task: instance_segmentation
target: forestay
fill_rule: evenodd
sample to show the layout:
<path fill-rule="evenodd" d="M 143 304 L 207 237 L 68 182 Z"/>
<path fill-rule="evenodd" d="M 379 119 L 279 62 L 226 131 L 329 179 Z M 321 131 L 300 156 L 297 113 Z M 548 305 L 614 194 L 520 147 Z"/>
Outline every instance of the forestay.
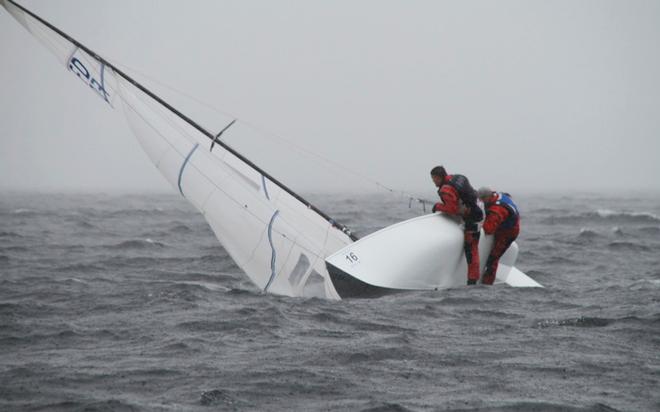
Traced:
<path fill-rule="evenodd" d="M 325 264 L 326 257 L 352 242 L 349 232 L 247 159 L 222 142 L 222 136 L 215 140 L 217 134 L 206 130 L 162 100 L 110 63 L 69 36 L 11 0 L 1 0 L 4 7 L 49 50 L 54 53 L 60 63 L 110 106 L 114 108 L 122 107 L 131 127 L 148 156 L 173 187 L 203 214 L 221 243 L 237 264 L 261 290 L 291 296 L 314 296 L 335 299 L 339 298 L 330 280 Z M 238 122 L 223 132 L 230 133 L 240 129 L 242 123 Z"/>

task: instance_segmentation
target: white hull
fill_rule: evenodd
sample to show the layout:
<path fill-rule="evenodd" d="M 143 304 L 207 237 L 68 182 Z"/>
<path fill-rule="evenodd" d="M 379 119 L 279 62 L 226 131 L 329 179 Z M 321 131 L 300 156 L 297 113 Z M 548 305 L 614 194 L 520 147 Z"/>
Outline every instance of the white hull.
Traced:
<path fill-rule="evenodd" d="M 329 268 L 335 275 L 333 281 L 340 296 L 352 295 L 346 288 L 351 287 L 349 278 L 373 287 L 385 289 L 374 294 L 387 293 L 386 289 L 403 290 L 429 290 L 442 289 L 466 285 L 467 275 L 467 266 L 463 250 L 463 232 L 461 227 L 449 218 L 441 214 L 430 214 L 392 225 L 365 237 L 343 248 L 326 259 Z M 497 274 L 496 283 L 505 283 L 517 287 L 540 287 L 541 285 L 514 267 L 518 252 L 518 246 L 514 243 L 501 258 Z M 493 236 L 486 236 L 482 233 L 479 244 L 480 268 L 482 274 L 489 253 L 493 244 Z"/>

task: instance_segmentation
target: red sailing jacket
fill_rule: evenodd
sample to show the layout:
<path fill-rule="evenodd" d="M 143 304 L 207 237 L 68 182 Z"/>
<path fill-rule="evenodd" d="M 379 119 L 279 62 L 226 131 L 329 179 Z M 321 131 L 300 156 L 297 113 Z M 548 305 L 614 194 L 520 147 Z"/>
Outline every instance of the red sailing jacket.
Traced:
<path fill-rule="evenodd" d="M 501 195 L 495 194 L 484 201 L 486 212 L 486 218 L 483 227 L 484 232 L 489 235 L 493 233 L 500 228 L 505 229 L 509 229 L 518 225 L 519 221 L 517 213 L 514 215 L 505 204 L 498 201 Z"/>
<path fill-rule="evenodd" d="M 459 200 L 460 198 L 457 190 L 452 186 L 446 183 L 453 177 L 451 175 L 447 175 L 444 180 L 442 185 L 439 190 L 438 193 L 442 201 L 435 204 L 434 210 L 446 213 L 452 215 L 459 215 Z"/>

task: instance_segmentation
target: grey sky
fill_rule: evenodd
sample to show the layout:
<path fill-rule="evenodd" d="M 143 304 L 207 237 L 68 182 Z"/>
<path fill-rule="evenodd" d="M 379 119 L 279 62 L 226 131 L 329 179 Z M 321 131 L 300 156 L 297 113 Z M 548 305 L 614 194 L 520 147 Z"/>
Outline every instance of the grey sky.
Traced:
<path fill-rule="evenodd" d="M 115 63 L 134 69 L 238 117 L 392 187 L 415 191 L 432 190 L 428 172 L 436 163 L 469 176 L 476 186 L 488 184 L 502 190 L 577 190 L 604 191 L 619 188 L 660 191 L 660 1 L 276 1 L 142 1 L 24 0 L 18 1 Z M 120 111 L 111 110 L 64 69 L 4 9 L 0 9 L 0 82 L 0 189 L 171 191 L 134 139 Z M 351 179 L 322 178 L 289 164 L 286 149 L 274 156 L 245 140 L 235 144 L 282 180 L 301 190 L 352 187 Z M 192 108 L 190 115 L 217 131 L 230 117 L 212 117 Z M 186 110 L 188 102 L 171 98 Z"/>

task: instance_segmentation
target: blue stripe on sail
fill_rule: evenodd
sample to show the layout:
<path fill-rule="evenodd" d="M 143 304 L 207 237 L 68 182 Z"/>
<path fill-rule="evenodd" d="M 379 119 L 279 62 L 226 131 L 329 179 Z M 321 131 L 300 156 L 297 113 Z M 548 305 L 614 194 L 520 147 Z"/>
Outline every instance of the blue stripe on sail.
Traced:
<path fill-rule="evenodd" d="M 262 181 L 262 185 L 265 195 L 268 200 L 270 200 L 270 199 L 266 184 L 265 176 L 263 174 L 261 175 Z"/>
<path fill-rule="evenodd" d="M 105 67 L 105 63 L 101 63 L 101 71 L 100 75 L 101 79 L 101 91 L 105 100 L 105 101 L 109 103 L 108 96 L 107 97 L 108 94 L 105 89 L 104 77 Z"/>
<path fill-rule="evenodd" d="M 268 239 L 272 250 L 271 261 L 271 274 L 269 280 L 264 288 L 264 292 L 266 292 L 270 286 L 274 279 L 276 274 L 275 270 L 276 256 L 276 251 L 273 244 L 272 235 L 272 228 L 275 218 L 279 214 L 279 210 L 276 210 L 270 220 L 268 227 Z"/>
<path fill-rule="evenodd" d="M 184 170 L 191 157 L 200 144 L 196 143 L 185 159 L 182 165 L 181 166 L 178 177 L 178 187 L 181 194 L 181 195 L 185 197 L 184 192 L 183 194 L 181 183 Z"/>

